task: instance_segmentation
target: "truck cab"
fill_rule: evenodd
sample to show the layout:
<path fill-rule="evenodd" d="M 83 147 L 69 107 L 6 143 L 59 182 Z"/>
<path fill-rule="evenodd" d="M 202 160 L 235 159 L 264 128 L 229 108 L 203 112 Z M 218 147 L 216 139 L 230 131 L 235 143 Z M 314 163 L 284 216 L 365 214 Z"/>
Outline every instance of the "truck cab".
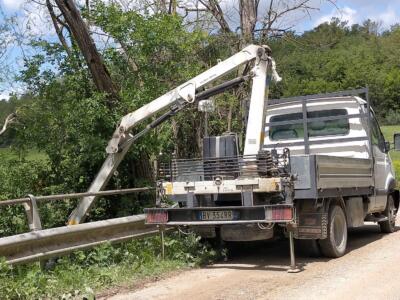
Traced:
<path fill-rule="evenodd" d="M 296 156 L 308 154 L 313 155 L 325 155 L 335 157 L 340 157 L 370 159 L 373 163 L 373 178 L 374 194 L 369 197 L 368 212 L 381 212 L 386 206 L 387 196 L 395 187 L 395 174 L 389 154 L 390 144 L 385 141 L 372 108 L 369 108 L 369 116 L 364 117 L 368 112 L 368 102 L 358 96 L 326 97 L 317 98 L 311 96 L 306 105 L 307 116 L 310 120 L 307 127 L 308 143 L 307 147 L 304 136 L 302 100 L 294 98 L 283 100 L 272 100 L 272 104 L 268 106 L 266 118 L 266 129 L 263 149 L 275 149 L 280 150 L 286 147 L 290 149 L 291 156 Z M 336 174 L 336 183 L 340 180 L 352 180 L 357 174 Z"/>

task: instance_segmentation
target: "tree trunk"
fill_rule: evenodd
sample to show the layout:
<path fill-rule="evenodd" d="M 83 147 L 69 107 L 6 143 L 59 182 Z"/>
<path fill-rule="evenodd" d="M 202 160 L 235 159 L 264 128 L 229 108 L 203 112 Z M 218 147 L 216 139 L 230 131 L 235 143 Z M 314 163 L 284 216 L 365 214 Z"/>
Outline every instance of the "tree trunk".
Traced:
<path fill-rule="evenodd" d="M 150 158 L 147 152 L 142 152 L 137 159 L 131 161 L 132 169 L 132 175 L 133 173 L 132 180 L 132 186 L 139 186 L 139 184 L 143 184 L 142 180 L 146 180 L 152 182 L 155 180 L 154 175 L 153 169 L 151 165 Z"/>
<path fill-rule="evenodd" d="M 257 19 L 257 7 L 256 0 L 240 0 L 239 2 L 240 20 L 243 39 L 246 45 L 253 41 L 253 33 Z"/>
<path fill-rule="evenodd" d="M 117 90 L 113 83 L 110 75 L 96 47 L 94 42 L 89 33 L 89 31 L 73 0 L 55 0 L 55 1 L 71 31 L 73 36 L 85 59 L 97 89 L 101 92 L 107 93 L 110 97 L 109 104 L 113 104 L 118 99 Z"/>
<path fill-rule="evenodd" d="M 175 145 L 174 149 L 175 155 L 178 157 L 180 157 L 180 150 L 177 142 L 179 138 L 179 125 L 174 117 L 173 119 L 172 117 L 171 122 L 173 134 L 173 137 L 176 142 L 175 141 L 174 147 Z"/>

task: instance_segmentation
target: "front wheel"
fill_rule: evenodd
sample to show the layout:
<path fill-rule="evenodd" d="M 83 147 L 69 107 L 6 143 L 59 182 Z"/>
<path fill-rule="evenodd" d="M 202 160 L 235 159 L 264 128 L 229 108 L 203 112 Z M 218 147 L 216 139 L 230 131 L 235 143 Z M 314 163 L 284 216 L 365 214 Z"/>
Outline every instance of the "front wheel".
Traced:
<path fill-rule="evenodd" d="M 379 222 L 380 228 L 382 233 L 392 233 L 395 231 L 396 213 L 396 208 L 394 202 L 393 196 L 392 195 L 388 195 L 386 208 L 385 209 L 384 214 L 387 218 L 387 220 L 382 222 Z"/>
<path fill-rule="evenodd" d="M 335 258 L 341 257 L 345 254 L 347 243 L 347 223 L 345 214 L 341 206 L 335 204 L 330 206 L 329 210 L 328 219 L 328 229 L 327 238 L 319 241 L 321 251 L 326 257 Z"/>

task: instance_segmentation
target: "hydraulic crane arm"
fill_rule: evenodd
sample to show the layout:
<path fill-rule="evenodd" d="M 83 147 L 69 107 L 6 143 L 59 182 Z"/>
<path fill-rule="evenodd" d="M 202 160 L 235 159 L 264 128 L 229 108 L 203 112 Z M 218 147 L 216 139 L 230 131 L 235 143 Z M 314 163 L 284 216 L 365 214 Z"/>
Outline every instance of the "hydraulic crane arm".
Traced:
<path fill-rule="evenodd" d="M 136 139 L 144 133 L 172 115 L 186 105 L 194 102 L 197 96 L 201 94 L 200 89 L 242 65 L 255 60 L 255 66 L 251 73 L 253 80 L 252 93 L 249 112 L 252 116 L 249 120 L 246 137 L 244 155 L 252 152 L 256 153 L 259 149 L 263 134 L 263 113 L 258 113 L 263 111 L 264 107 L 264 97 L 266 81 L 266 74 L 269 61 L 274 68 L 270 56 L 270 49 L 266 46 L 249 45 L 241 51 L 169 92 L 131 113 L 123 117 L 119 125 L 115 131 L 106 149 L 108 156 L 102 166 L 91 185 L 88 192 L 96 192 L 103 189 L 127 152 L 129 148 Z M 83 197 L 69 218 L 69 224 L 77 224 L 83 222 L 85 217 L 95 200 L 95 197 Z M 131 136 L 130 132 L 135 125 L 153 116 L 157 113 L 168 108 L 172 110 L 153 122 L 154 126 L 150 125 L 141 133 L 135 136 Z M 272 74 L 275 79 L 280 79 L 273 68 Z"/>
<path fill-rule="evenodd" d="M 192 79 L 188 81 L 135 111 L 124 116 L 114 134 L 107 147 L 107 153 L 115 153 L 119 151 L 119 147 L 131 129 L 138 123 L 152 116 L 161 110 L 180 103 L 192 103 L 195 101 L 196 91 L 197 90 L 212 82 L 235 69 L 241 65 L 264 55 L 265 48 L 254 45 L 250 45 L 231 57 L 219 63 L 215 66 Z"/>

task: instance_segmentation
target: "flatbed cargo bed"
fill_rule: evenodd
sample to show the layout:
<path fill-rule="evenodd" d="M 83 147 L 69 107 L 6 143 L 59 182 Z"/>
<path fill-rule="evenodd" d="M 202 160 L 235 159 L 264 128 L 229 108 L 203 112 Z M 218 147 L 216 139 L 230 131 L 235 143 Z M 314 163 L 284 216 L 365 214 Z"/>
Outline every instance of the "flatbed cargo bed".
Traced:
<path fill-rule="evenodd" d="M 291 172 L 296 176 L 295 185 L 295 199 L 314 199 L 322 197 L 346 196 L 359 195 L 368 195 L 372 193 L 374 184 L 373 178 L 372 163 L 371 159 L 341 157 L 322 155 L 298 155 L 290 157 L 291 165 Z"/>

